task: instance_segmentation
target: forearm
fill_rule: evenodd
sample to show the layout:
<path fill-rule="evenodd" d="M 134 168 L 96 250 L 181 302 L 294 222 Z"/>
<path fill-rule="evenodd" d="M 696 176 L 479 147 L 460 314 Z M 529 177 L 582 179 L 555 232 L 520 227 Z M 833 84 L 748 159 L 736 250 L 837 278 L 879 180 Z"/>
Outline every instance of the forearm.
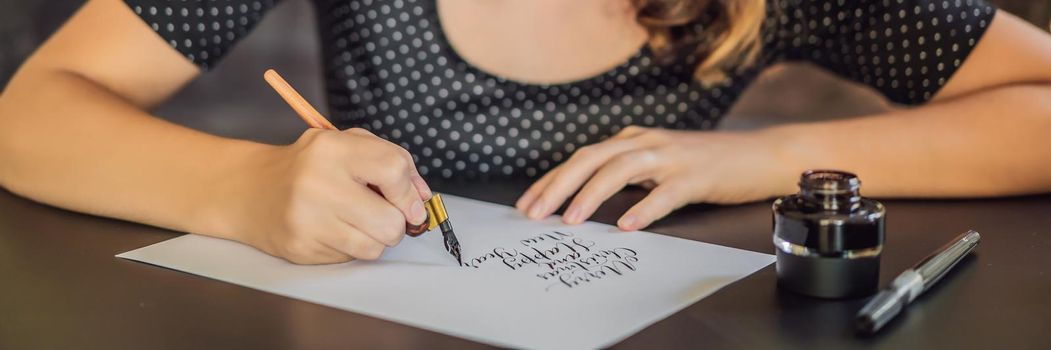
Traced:
<path fill-rule="evenodd" d="M 220 214 L 252 174 L 244 174 L 248 162 L 258 161 L 259 155 L 273 147 L 244 141 L 223 139 L 177 126 L 154 117 L 95 83 L 73 74 L 54 71 L 21 73 L 0 97 L 0 185 L 16 193 L 41 202 L 77 211 L 135 221 L 178 230 L 222 236 L 230 235 Z"/>
<path fill-rule="evenodd" d="M 863 180 L 865 195 L 885 197 L 960 197 L 1010 195 L 1051 191 L 1051 96 L 1051 85 L 1018 85 L 997 88 L 916 108 L 867 117 L 837 121 L 786 125 L 758 132 L 777 152 L 780 163 L 776 172 L 783 176 L 810 168 L 832 168 L 853 171 Z"/>

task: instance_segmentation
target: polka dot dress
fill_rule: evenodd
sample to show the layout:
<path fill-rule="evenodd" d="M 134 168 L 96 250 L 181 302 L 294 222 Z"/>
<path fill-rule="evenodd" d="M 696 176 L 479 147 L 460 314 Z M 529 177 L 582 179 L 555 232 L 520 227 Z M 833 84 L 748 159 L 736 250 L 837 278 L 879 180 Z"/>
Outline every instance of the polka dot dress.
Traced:
<path fill-rule="evenodd" d="M 646 47 L 609 72 L 573 83 L 544 85 L 521 83 L 481 71 L 458 56 L 444 36 L 433 0 L 314 0 L 322 44 L 329 117 L 340 128 L 363 127 L 410 150 L 421 174 L 446 178 L 535 177 L 554 167 L 582 146 L 604 140 L 629 125 L 682 129 L 711 129 L 762 69 L 780 61 L 809 61 L 843 77 L 872 87 L 896 103 L 917 104 L 929 100 L 949 79 L 981 37 L 995 13 L 994 8 L 979 0 L 922 1 L 918 0 L 857 1 L 770 0 L 762 32 L 763 50 L 756 65 L 736 71 L 721 83 L 704 87 L 692 79 L 694 57 L 685 54 L 670 63 L 658 62 Z M 188 1 L 126 0 L 129 6 L 176 50 L 205 70 L 213 66 L 275 5 L 275 0 Z M 710 20 L 704 16 L 695 25 L 703 28 Z"/>

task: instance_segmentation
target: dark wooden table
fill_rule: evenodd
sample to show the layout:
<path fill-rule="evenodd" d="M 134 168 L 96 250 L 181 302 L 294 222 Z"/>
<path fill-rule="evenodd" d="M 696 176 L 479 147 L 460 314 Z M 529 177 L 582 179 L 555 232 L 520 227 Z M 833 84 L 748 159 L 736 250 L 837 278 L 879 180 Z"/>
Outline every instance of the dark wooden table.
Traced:
<path fill-rule="evenodd" d="M 170 348 L 276 349 L 375 348 L 476 348 L 484 345 L 420 329 L 113 257 L 118 253 L 175 237 L 178 233 L 152 227 L 72 213 L 31 202 L 0 190 L 0 349 L 147 349 Z M 623 341 L 615 347 L 630 348 L 880 348 L 995 348 L 1000 349 L 1049 348 L 1051 341 L 1051 195 L 1015 198 L 950 201 L 884 201 L 888 208 L 888 233 L 882 265 L 882 284 L 965 229 L 976 229 L 984 235 L 976 254 L 968 258 L 879 335 L 859 338 L 850 330 L 851 319 L 864 300 L 823 301 L 795 295 L 776 289 L 774 267 L 769 266 Z M 690 206 L 651 227 L 651 231 L 771 254 L 769 203 L 738 206 Z M 500 203 L 513 203 L 524 183 L 439 184 L 434 187 L 447 192 Z M 618 195 L 599 212 L 596 220 L 609 223 L 645 193 L 629 190 Z"/>

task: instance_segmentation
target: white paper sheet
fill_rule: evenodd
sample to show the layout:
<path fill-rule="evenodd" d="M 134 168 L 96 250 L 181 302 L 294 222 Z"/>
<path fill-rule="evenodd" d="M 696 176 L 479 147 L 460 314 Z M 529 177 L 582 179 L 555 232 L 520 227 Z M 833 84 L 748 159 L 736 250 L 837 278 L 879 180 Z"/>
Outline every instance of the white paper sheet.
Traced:
<path fill-rule="evenodd" d="M 448 195 L 443 198 L 463 250 L 466 267 L 460 267 L 443 248 L 440 231 L 429 232 L 418 238 L 407 237 L 396 247 L 389 249 L 378 261 L 319 266 L 298 266 L 234 242 L 195 235 L 186 235 L 116 256 L 139 261 L 315 303 L 376 317 L 499 346 L 522 348 L 565 349 L 594 348 L 611 345 L 774 261 L 770 255 L 644 232 L 622 232 L 612 226 L 591 222 L 573 226 L 562 225 L 557 217 L 542 221 L 527 221 L 514 208 Z"/>

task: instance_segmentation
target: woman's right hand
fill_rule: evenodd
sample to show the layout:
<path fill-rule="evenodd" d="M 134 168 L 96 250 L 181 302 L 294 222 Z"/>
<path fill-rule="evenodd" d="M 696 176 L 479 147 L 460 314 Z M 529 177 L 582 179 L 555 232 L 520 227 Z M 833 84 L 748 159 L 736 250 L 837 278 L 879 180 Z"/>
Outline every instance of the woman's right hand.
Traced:
<path fill-rule="evenodd" d="M 371 260 L 379 257 L 385 248 L 397 245 L 406 233 L 406 223 L 418 225 L 427 219 L 423 201 L 431 197 L 431 191 L 416 170 L 412 157 L 406 150 L 363 129 L 356 128 L 343 131 L 309 129 L 292 145 L 280 147 L 263 158 L 259 165 L 263 168 L 257 175 L 245 174 L 253 185 L 242 187 L 252 192 L 240 195 L 242 208 L 232 208 L 237 211 L 234 238 L 270 254 L 297 264 L 323 264 L 343 262 L 355 259 Z"/>

